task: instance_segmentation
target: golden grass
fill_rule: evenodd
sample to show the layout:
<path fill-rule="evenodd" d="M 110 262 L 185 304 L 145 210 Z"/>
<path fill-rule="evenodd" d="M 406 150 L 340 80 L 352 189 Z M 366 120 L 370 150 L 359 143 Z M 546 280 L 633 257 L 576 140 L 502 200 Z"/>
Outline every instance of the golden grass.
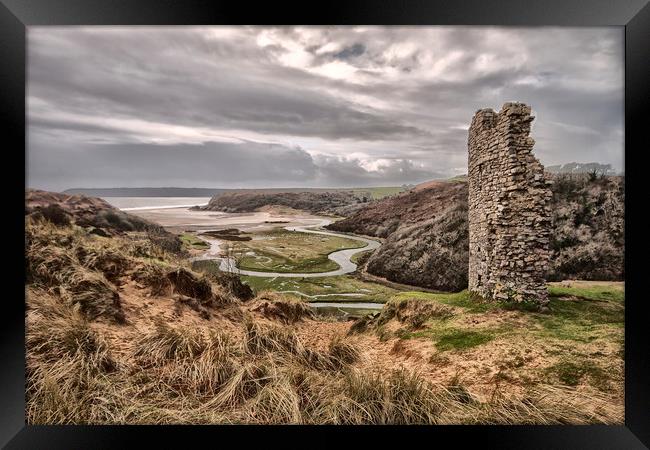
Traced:
<path fill-rule="evenodd" d="M 264 291 L 252 300 L 252 304 L 255 305 L 252 310 L 267 318 L 281 322 L 285 324 L 292 324 L 307 318 L 314 318 L 314 312 L 308 304 L 299 300 L 287 298 L 275 293 L 268 291 Z"/>
<path fill-rule="evenodd" d="M 395 371 L 386 376 L 367 374 L 354 366 L 361 356 L 355 347 L 339 338 L 332 339 L 326 352 L 307 349 L 290 326 L 259 323 L 250 319 L 243 324 L 243 336 L 238 339 L 222 332 L 177 328 L 162 323 L 136 343 L 132 358 L 123 364 L 111 364 L 110 349 L 98 334 L 90 329 L 84 318 L 45 293 L 30 311 L 28 318 L 28 381 L 27 416 L 29 424 L 96 423 L 272 423 L 313 424 L 440 424 L 457 423 L 480 424 L 510 424 L 615 423 L 622 413 L 611 406 L 605 396 L 552 386 L 536 386 L 523 400 L 496 395 L 488 402 L 479 402 L 458 386 L 449 387 L 433 385 L 418 374 L 404 370 Z M 54 336 L 49 325 L 56 325 Z"/>
<path fill-rule="evenodd" d="M 204 327 L 158 322 L 149 332 L 131 338 L 127 345 L 114 348 L 116 335 L 109 340 L 102 334 L 118 324 L 93 325 L 98 316 L 118 317 L 121 310 L 114 302 L 117 288 L 113 281 L 133 276 L 150 288 L 186 292 L 208 299 L 210 295 L 233 299 L 217 285 L 202 285 L 202 278 L 166 259 L 158 262 L 128 253 L 121 240 L 102 248 L 103 241 L 88 237 L 82 231 L 37 225 L 26 230 L 28 267 L 31 278 L 27 299 L 27 400 L 26 415 L 28 424 L 208 424 L 212 423 L 303 424 L 553 424 L 622 423 L 622 408 L 603 393 L 537 384 L 522 397 L 496 392 L 489 401 L 478 401 L 461 386 L 441 386 L 430 383 L 419 373 L 404 370 L 388 371 L 382 375 L 363 370 L 364 354 L 348 340 L 336 336 L 320 351 L 303 343 L 293 327 L 295 322 L 310 318 L 299 302 L 279 307 L 280 317 L 271 306 L 285 302 L 282 298 L 267 294 L 253 300 L 251 313 L 236 301 L 222 312 L 233 310 L 230 322 L 214 320 Z M 391 314 L 400 321 L 416 328 L 420 319 L 411 320 L 411 306 L 428 319 L 445 319 L 452 311 L 445 306 L 433 308 L 413 305 L 402 308 L 397 304 Z M 216 328 L 226 323 L 241 327 L 236 333 Z M 267 307 L 255 311 L 265 301 Z M 123 268 L 120 256 L 128 262 Z M 216 299 L 210 307 L 220 306 Z M 168 277 L 169 272 L 183 275 Z"/>
<path fill-rule="evenodd" d="M 90 318 L 95 318 L 101 316 L 109 317 L 119 322 L 123 321 L 124 317 L 120 307 L 119 295 L 116 289 L 101 273 L 89 269 L 80 264 L 71 250 L 65 248 L 33 243 L 28 249 L 26 255 L 30 277 L 38 284 L 49 287 L 57 292 L 61 298 L 70 304 L 78 306 L 79 310 Z"/>

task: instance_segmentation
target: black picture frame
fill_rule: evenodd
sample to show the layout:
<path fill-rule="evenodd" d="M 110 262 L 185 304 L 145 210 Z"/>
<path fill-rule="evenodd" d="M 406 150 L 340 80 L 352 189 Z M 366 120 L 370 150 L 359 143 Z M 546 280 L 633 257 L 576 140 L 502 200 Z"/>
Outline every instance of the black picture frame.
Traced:
<path fill-rule="evenodd" d="M 643 254 L 642 211 L 629 205 L 643 204 L 643 154 L 647 147 L 645 128 L 649 125 L 648 104 L 650 97 L 650 6 L 647 0 L 565 0 L 543 1 L 501 0 L 430 1 L 423 0 L 397 1 L 363 0 L 297 4 L 268 2 L 252 5 L 241 1 L 105 0 L 0 0 L 0 125 L 5 146 L 5 169 L 2 175 L 6 204 L 9 211 L 3 219 L 6 228 L 5 239 L 12 247 L 6 246 L 6 263 L 11 271 L 5 273 L 5 281 L 13 290 L 3 299 L 0 353 L 0 444 L 10 448 L 119 448 L 143 439 L 149 444 L 159 443 L 164 448 L 200 435 L 218 445 L 226 432 L 241 443 L 248 443 L 254 432 L 269 440 L 276 438 L 312 446 L 313 438 L 305 435 L 305 441 L 295 441 L 288 433 L 302 434 L 326 431 L 332 438 L 320 441 L 334 444 L 362 434 L 363 439 L 384 439 L 387 432 L 400 432 L 436 445 L 445 441 L 458 445 L 475 442 L 485 448 L 553 448 L 626 449 L 647 448 L 650 443 L 650 404 L 649 399 L 650 361 L 647 348 L 648 329 L 643 311 Z M 25 119 L 26 27 L 33 25 L 132 25 L 246 24 L 269 25 L 296 24 L 391 25 L 618 26 L 625 26 L 625 170 L 626 176 L 625 223 L 626 245 L 626 295 L 625 350 L 625 426 L 525 426 L 347 427 L 171 426 L 167 427 L 65 426 L 29 426 L 25 424 L 25 394 L 24 303 L 20 302 L 25 267 L 14 262 L 24 258 L 24 247 L 18 237 L 24 228 L 24 204 L 25 170 L 19 170 L 26 156 L 8 159 L 26 148 Z"/>

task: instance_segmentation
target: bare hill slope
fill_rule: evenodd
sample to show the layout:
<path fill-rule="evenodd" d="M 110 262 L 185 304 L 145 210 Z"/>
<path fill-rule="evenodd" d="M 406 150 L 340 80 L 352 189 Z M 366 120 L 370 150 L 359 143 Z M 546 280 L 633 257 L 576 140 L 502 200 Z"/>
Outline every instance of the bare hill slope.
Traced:
<path fill-rule="evenodd" d="M 182 253 L 182 243 L 178 237 L 168 232 L 160 225 L 119 210 L 100 198 L 30 189 L 26 189 L 25 215 L 35 219 L 44 219 L 58 226 L 66 226 L 72 224 L 89 229 L 93 233 L 104 237 L 127 232 L 146 232 L 154 243 L 174 253 Z"/>

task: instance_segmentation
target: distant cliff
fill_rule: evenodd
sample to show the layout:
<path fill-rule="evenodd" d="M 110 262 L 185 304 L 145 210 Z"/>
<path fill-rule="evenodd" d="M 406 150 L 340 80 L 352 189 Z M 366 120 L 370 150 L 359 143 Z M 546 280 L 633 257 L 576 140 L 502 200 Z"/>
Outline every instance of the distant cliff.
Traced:
<path fill-rule="evenodd" d="M 344 210 L 350 213 L 350 207 L 359 206 L 364 206 L 364 199 L 351 191 L 333 191 L 331 192 L 238 192 L 226 193 L 212 198 L 207 206 L 197 208 L 199 209 L 235 213 L 250 212 L 266 206 L 281 206 L 313 213 L 330 213 L 334 214 Z"/>
<path fill-rule="evenodd" d="M 620 175 L 611 166 L 611 164 L 603 164 L 594 162 L 588 163 L 580 163 L 573 162 L 560 165 L 545 166 L 545 171 L 556 174 L 584 174 L 593 173 L 599 175 Z"/>

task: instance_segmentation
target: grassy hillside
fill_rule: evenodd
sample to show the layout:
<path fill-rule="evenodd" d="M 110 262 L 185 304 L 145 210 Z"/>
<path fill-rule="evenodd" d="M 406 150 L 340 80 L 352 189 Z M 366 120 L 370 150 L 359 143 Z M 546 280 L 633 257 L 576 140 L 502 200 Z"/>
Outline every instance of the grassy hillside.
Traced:
<path fill-rule="evenodd" d="M 136 216 L 128 214 L 112 206 L 103 200 L 98 198 L 81 195 L 70 195 L 38 190 L 28 189 L 26 195 L 25 215 L 35 220 L 48 222 L 61 226 L 76 225 L 93 234 L 106 237 L 114 235 L 120 235 L 130 232 L 145 232 L 150 239 L 171 252 L 179 254 L 183 252 L 183 244 L 178 237 L 168 232 L 161 226 Z"/>
<path fill-rule="evenodd" d="M 26 223 L 26 419 L 28 424 L 204 424 L 229 423 L 356 424 L 553 424 L 622 423 L 622 292 L 598 285 L 556 286 L 556 314 L 543 315 L 469 302 L 464 293 L 439 296 L 416 292 L 376 291 L 390 301 L 380 315 L 353 323 L 319 319 L 305 303 L 260 290 L 254 298 L 235 276 L 194 272 L 186 259 L 160 245 L 144 232 L 132 231 L 105 238 L 75 224 L 55 224 L 40 216 L 29 216 Z M 326 280 L 315 281 L 313 292 L 327 290 Z"/>
<path fill-rule="evenodd" d="M 282 206 L 314 213 L 322 213 L 344 215 L 349 215 L 370 202 L 395 195 L 405 189 L 401 187 L 367 187 L 369 188 L 295 189 L 288 189 L 242 190 L 222 193 L 213 197 L 204 209 L 209 210 L 229 212 L 250 212 L 266 206 Z"/>
<path fill-rule="evenodd" d="M 466 183 L 429 182 L 425 188 L 419 188 L 369 204 L 364 208 L 347 218 L 328 225 L 327 228 L 337 231 L 357 233 L 385 238 L 394 232 L 401 224 L 423 222 L 441 214 L 446 210 L 467 197 Z"/>
<path fill-rule="evenodd" d="M 624 297 L 623 282 L 581 282 L 550 283 L 552 315 L 506 308 L 491 302 L 478 302 L 470 297 L 466 291 L 452 294 L 437 294 L 418 292 L 400 292 L 392 296 L 380 314 L 358 320 L 351 328 L 351 333 L 374 334 L 382 341 L 393 342 L 393 354 L 425 358 L 436 368 L 437 373 L 454 373 L 463 384 L 478 380 L 482 383 L 494 383 L 497 390 L 501 386 L 527 386 L 538 383 L 546 383 L 558 386 L 573 386 L 598 395 L 611 395 L 618 407 L 622 409 L 624 372 Z"/>
<path fill-rule="evenodd" d="M 376 200 L 391 196 L 396 195 L 404 191 L 404 188 L 400 186 L 392 186 L 388 187 L 379 187 L 357 188 L 352 188 L 351 191 L 356 193 L 359 197 Z"/>
<path fill-rule="evenodd" d="M 367 272 L 401 283 L 448 291 L 457 291 L 467 287 L 468 247 L 467 200 L 467 182 L 460 178 L 451 183 L 435 182 L 423 183 L 411 191 L 370 204 L 344 219 L 328 225 L 330 229 L 387 238 L 382 245 L 367 262 Z M 622 177 L 579 174 L 554 176 L 552 208 L 552 248 L 551 267 L 548 276 L 550 280 L 576 279 L 593 280 L 624 280 L 624 181 Z"/>
<path fill-rule="evenodd" d="M 467 213 L 467 184 L 462 182 L 447 183 L 443 182 L 431 182 L 419 186 L 411 191 L 373 203 L 356 213 L 342 220 L 329 224 L 327 228 L 338 231 L 350 232 L 386 238 L 385 242 L 369 259 L 366 267 L 369 272 L 395 282 L 441 290 L 457 291 L 465 288 L 467 284 L 468 246 Z"/>
<path fill-rule="evenodd" d="M 330 212 L 338 208 L 361 203 L 361 199 L 354 193 L 350 191 L 344 192 L 293 192 L 271 193 L 251 193 L 247 192 L 229 193 L 212 198 L 207 206 L 201 208 L 207 210 L 229 212 L 234 213 L 254 211 L 264 206 L 275 205 L 287 207 L 298 210 L 308 211 L 314 213 L 321 213 Z"/>
<path fill-rule="evenodd" d="M 624 280 L 624 177 L 584 175 L 559 175 L 554 178 L 552 207 L 554 231 L 552 235 L 551 247 L 553 251 L 551 280 L 575 279 L 592 280 Z"/>

